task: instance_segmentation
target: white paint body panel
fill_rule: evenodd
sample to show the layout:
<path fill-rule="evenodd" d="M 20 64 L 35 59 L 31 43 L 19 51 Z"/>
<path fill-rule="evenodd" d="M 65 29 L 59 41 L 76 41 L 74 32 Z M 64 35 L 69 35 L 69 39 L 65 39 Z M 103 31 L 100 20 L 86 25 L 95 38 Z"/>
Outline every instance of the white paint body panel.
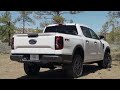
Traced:
<path fill-rule="evenodd" d="M 83 34 L 81 29 L 80 26 L 84 26 L 88 27 L 88 26 L 81 24 L 65 24 L 68 25 L 76 25 L 77 31 L 78 31 L 78 35 L 72 35 L 57 33 L 44 33 L 44 31 L 37 36 L 39 37 L 33 38 L 28 38 L 27 34 L 17 34 L 13 36 L 14 38 L 14 45 L 15 49 L 13 50 L 11 50 L 11 54 L 59 54 L 68 55 L 72 55 L 74 49 L 77 45 L 81 45 L 83 47 L 84 51 L 84 62 L 88 62 L 102 60 L 104 55 L 105 48 L 103 50 L 102 45 L 103 42 L 105 47 L 110 46 L 109 45 L 106 41 L 102 40 L 100 41 L 101 40 L 96 41 L 98 42 L 97 44 L 99 45 L 94 45 L 94 43 L 93 43 L 95 40 L 88 38 L 86 38 Z M 64 39 L 64 45 L 63 49 L 59 50 L 55 50 L 55 36 L 62 36 Z M 29 44 L 29 40 L 32 39 L 38 40 L 36 41 L 38 42 L 34 45 Z M 57 24 L 52 24 L 54 25 L 49 25 L 48 27 L 54 26 Z M 86 44 L 86 40 L 89 40 L 89 44 Z M 69 41 L 65 41 L 65 39 L 69 39 Z"/>

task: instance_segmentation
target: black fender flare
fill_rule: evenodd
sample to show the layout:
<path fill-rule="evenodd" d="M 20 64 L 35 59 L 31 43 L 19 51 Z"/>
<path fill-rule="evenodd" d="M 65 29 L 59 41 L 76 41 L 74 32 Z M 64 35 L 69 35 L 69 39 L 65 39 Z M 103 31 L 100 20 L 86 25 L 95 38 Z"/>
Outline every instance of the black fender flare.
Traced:
<path fill-rule="evenodd" d="M 107 46 L 104 53 L 107 51 L 110 53 L 111 51 L 110 52 L 110 48 L 111 47 Z"/>
<path fill-rule="evenodd" d="M 79 44 L 78 46 L 77 44 L 73 50 L 72 55 L 72 60 L 74 56 L 77 49 L 80 48 L 82 51 L 81 55 L 82 54 L 81 56 L 84 62 L 84 50 L 82 46 L 82 45 Z"/>

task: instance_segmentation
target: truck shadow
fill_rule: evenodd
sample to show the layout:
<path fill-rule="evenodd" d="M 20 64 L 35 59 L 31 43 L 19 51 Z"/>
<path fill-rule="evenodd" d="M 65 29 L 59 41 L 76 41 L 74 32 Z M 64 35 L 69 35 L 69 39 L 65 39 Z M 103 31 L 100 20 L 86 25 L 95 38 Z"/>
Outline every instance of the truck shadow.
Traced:
<path fill-rule="evenodd" d="M 83 71 L 83 75 L 81 76 L 85 76 L 91 73 L 95 73 L 97 71 L 103 69 L 97 66 L 99 65 L 84 65 Z"/>
<path fill-rule="evenodd" d="M 42 72 L 39 72 L 39 74 L 35 76 L 30 76 L 26 75 L 18 78 L 16 79 L 74 79 L 72 78 L 67 76 L 62 69 L 57 69 L 53 70 L 50 70 Z M 81 77 L 85 76 L 91 73 L 95 73 L 97 71 L 101 69 L 96 65 L 84 65 L 83 75 Z"/>

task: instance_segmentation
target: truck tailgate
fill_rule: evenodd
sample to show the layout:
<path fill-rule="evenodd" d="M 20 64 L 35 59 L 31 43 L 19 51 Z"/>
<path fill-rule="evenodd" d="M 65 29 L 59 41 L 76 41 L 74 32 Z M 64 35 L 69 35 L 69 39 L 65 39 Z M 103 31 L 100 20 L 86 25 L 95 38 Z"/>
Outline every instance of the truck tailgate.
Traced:
<path fill-rule="evenodd" d="M 54 50 L 55 46 L 54 43 L 55 45 L 55 33 L 40 33 L 42 34 L 38 34 L 38 36 L 33 36 L 31 33 L 31 37 L 29 34 L 16 34 L 14 37 L 14 48 L 16 49 L 12 50 L 12 53 L 23 53 L 30 54 L 28 53 L 33 54 L 31 53 L 36 54 L 54 54 L 55 52 L 55 48 Z"/>

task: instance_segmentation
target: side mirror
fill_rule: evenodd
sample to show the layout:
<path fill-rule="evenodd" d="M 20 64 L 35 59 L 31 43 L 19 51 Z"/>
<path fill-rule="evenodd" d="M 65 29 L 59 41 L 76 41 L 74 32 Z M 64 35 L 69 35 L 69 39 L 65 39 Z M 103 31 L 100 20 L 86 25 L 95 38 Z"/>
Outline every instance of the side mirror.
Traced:
<path fill-rule="evenodd" d="M 101 39 L 106 38 L 102 35 L 100 35 L 99 38 Z"/>

